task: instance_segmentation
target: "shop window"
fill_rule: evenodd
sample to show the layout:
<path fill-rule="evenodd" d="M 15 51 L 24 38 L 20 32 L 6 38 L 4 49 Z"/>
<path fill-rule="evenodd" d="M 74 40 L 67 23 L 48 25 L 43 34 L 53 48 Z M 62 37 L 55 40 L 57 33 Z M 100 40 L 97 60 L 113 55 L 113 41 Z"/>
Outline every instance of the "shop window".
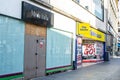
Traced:
<path fill-rule="evenodd" d="M 101 0 L 93 0 L 93 14 L 95 14 L 95 16 L 96 16 L 102 20 L 103 20 L 103 14 L 104 13 L 103 9 L 104 11 L 103 6 L 103 1 Z"/>
<path fill-rule="evenodd" d="M 103 59 L 103 54 L 104 52 L 103 49 L 104 51 L 103 47 L 103 43 L 101 42 L 93 41 L 89 40 L 85 40 L 83 41 L 82 52 L 82 59 Z"/>

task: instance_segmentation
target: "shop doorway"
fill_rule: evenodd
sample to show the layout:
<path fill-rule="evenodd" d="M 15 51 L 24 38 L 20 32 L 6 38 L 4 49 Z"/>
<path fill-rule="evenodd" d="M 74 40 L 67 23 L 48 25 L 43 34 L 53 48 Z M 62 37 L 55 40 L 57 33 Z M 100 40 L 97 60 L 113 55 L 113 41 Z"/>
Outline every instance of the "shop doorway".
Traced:
<path fill-rule="evenodd" d="M 40 77 L 45 75 L 45 68 L 46 60 L 45 62 L 46 54 L 45 50 L 46 48 L 46 40 L 45 35 L 43 35 L 40 33 L 39 34 L 38 36 L 38 31 L 39 33 L 41 29 L 37 29 L 41 27 L 33 25 L 27 25 L 26 24 L 27 28 L 25 36 L 25 47 L 24 62 L 24 78 L 25 80 L 37 77 Z M 29 33 L 28 31 L 29 29 Z"/>

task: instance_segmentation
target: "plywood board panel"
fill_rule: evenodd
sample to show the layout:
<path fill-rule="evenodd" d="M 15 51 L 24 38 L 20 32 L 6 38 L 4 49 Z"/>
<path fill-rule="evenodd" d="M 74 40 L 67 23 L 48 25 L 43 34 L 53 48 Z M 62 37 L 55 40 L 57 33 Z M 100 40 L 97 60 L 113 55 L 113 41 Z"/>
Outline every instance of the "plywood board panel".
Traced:
<path fill-rule="evenodd" d="M 39 36 L 44 36 L 45 38 L 46 34 L 46 27 L 37 27 L 36 30 L 36 35 Z"/>
<path fill-rule="evenodd" d="M 31 29 L 31 35 L 36 35 L 36 26 L 34 25 L 30 25 Z"/>
<path fill-rule="evenodd" d="M 25 34 L 31 34 L 31 29 L 29 24 L 26 24 L 25 29 Z"/>
<path fill-rule="evenodd" d="M 26 34 L 32 35 L 41 36 L 45 37 L 46 35 L 46 30 L 47 32 L 46 27 L 36 26 L 38 25 L 28 24 L 27 22 L 26 27 L 25 29 L 27 30 L 25 30 Z"/>

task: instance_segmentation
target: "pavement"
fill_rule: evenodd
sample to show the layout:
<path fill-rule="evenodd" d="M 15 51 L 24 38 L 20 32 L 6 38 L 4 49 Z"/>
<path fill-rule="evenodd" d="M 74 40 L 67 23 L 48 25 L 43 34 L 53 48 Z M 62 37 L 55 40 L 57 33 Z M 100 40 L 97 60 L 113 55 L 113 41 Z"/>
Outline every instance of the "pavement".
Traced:
<path fill-rule="evenodd" d="M 54 74 L 48 76 L 31 79 L 34 80 L 120 80 L 120 57 L 114 57 L 114 58 L 107 62 L 103 62 L 98 64 L 90 65 L 87 64 L 87 66 L 83 66 L 80 68 L 76 70 L 73 70 L 60 73 Z"/>

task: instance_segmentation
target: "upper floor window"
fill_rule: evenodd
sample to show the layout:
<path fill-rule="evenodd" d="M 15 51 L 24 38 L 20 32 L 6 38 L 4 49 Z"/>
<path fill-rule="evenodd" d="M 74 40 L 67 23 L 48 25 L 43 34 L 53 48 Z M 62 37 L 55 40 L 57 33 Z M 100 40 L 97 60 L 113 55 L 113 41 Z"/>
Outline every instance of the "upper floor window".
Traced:
<path fill-rule="evenodd" d="M 74 1 L 89 11 L 94 15 L 101 20 L 105 19 L 104 18 L 104 13 L 103 0 L 74 0 Z"/>
<path fill-rule="evenodd" d="M 50 0 L 34 0 L 38 2 L 40 2 L 38 1 L 44 2 L 48 4 L 50 3 Z"/>
<path fill-rule="evenodd" d="M 103 16 L 104 13 L 103 0 L 93 0 L 93 12 L 95 15 L 96 16 L 101 19 L 103 20 L 103 18 L 104 14 Z"/>

